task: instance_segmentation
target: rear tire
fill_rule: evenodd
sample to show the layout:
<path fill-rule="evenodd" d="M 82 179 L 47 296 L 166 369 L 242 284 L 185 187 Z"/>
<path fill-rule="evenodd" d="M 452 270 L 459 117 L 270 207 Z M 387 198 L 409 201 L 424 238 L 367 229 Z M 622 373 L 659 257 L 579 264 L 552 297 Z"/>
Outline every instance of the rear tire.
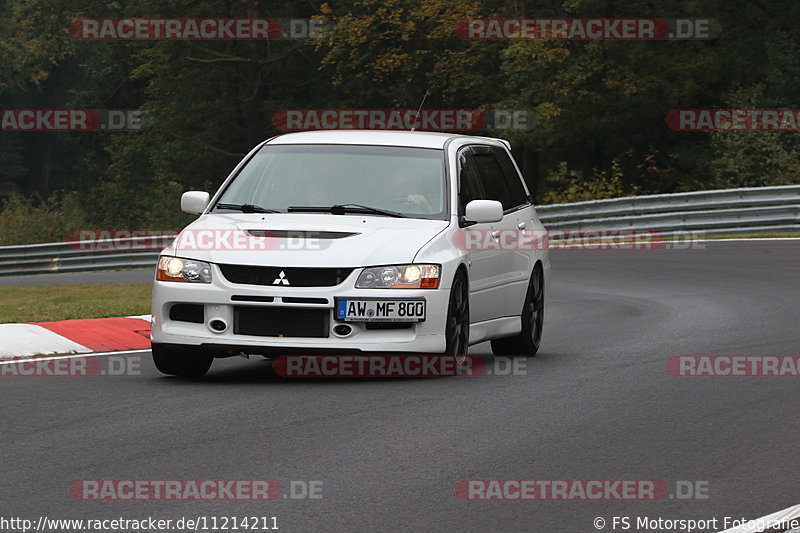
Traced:
<path fill-rule="evenodd" d="M 517 355 L 532 357 L 537 353 L 540 345 L 543 326 L 544 308 L 544 276 L 541 264 L 537 263 L 531 276 L 521 318 L 522 324 L 522 330 L 518 336 L 491 340 L 493 354 L 510 356 Z"/>
<path fill-rule="evenodd" d="M 214 359 L 213 355 L 204 353 L 197 349 L 153 343 L 151 348 L 154 364 L 159 371 L 165 374 L 186 377 L 199 377 L 204 375 L 209 369 Z"/>

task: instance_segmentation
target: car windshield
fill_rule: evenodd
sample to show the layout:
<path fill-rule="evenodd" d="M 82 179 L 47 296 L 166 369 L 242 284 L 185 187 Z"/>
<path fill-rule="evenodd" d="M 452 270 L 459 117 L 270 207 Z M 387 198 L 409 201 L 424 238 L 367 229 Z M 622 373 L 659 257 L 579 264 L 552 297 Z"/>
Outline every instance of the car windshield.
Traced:
<path fill-rule="evenodd" d="M 265 145 L 251 158 L 225 190 L 216 204 L 257 206 L 261 209 L 285 212 L 289 210 L 302 212 L 304 207 L 328 207 L 353 204 L 397 213 L 414 218 L 446 219 L 447 213 L 444 151 L 436 149 L 399 147 L 336 145 Z M 346 209 L 346 213 L 363 215 L 369 210 L 361 208 Z"/>

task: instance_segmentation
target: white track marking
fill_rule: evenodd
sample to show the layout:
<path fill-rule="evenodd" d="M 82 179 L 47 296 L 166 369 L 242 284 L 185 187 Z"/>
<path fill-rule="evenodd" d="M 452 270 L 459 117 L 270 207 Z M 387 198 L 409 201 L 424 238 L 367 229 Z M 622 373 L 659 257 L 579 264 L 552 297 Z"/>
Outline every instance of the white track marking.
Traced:
<path fill-rule="evenodd" d="M 147 315 L 129 316 L 125 318 L 131 318 L 144 320 L 148 322 L 152 321 L 151 320 L 151 315 Z"/>
<path fill-rule="evenodd" d="M 34 355 L 14 356 L 0 356 L 0 366 L 29 360 L 44 361 L 84 357 L 95 357 L 115 355 L 142 354 L 149 352 L 149 349 L 142 349 L 138 350 L 127 350 L 104 352 L 94 352 L 74 354 L 64 355 L 50 355 L 38 356 Z"/>
<path fill-rule="evenodd" d="M 767 530 L 773 529 L 779 526 L 785 527 L 792 519 L 796 519 L 800 517 L 800 504 L 782 510 L 750 521 L 741 526 L 739 526 L 725 530 L 719 533 L 758 533 Z"/>

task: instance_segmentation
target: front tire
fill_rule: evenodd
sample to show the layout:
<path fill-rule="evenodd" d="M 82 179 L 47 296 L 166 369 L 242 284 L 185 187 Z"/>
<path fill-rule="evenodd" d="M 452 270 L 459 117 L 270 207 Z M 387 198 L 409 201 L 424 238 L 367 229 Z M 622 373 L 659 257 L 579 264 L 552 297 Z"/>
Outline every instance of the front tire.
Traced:
<path fill-rule="evenodd" d="M 167 345 L 152 343 L 151 348 L 154 364 L 159 371 L 165 374 L 186 377 L 199 377 L 204 375 L 209 369 L 214 359 L 213 355 L 200 352 L 199 349 L 195 349 L 184 347 L 178 347 Z"/>
<path fill-rule="evenodd" d="M 520 355 L 532 357 L 537 353 L 540 345 L 543 327 L 544 307 L 544 276 L 541 264 L 537 263 L 531 276 L 521 318 L 522 322 L 522 330 L 518 336 L 491 340 L 493 355 Z"/>
<path fill-rule="evenodd" d="M 466 359 L 469 340 L 469 306 L 468 287 L 466 277 L 460 270 L 455 276 L 451 290 L 448 308 L 445 330 L 446 347 L 445 354 L 454 356 L 458 365 L 463 364 Z"/>

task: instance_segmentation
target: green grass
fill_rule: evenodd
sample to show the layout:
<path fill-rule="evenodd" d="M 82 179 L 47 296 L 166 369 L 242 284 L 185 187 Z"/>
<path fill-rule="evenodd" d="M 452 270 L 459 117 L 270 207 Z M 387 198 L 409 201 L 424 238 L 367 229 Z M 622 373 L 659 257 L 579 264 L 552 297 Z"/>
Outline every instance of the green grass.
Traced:
<path fill-rule="evenodd" d="M 86 318 L 99 318 L 148 314 L 150 310 L 152 283 L 121 284 L 33 285 L 0 287 L 0 323 L 49 321 Z"/>

